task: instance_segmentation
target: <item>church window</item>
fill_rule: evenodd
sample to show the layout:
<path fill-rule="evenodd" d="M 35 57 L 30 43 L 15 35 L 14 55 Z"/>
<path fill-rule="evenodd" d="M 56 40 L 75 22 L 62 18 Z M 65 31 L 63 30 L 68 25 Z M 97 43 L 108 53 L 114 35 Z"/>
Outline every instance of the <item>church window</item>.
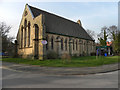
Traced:
<path fill-rule="evenodd" d="M 76 50 L 78 50 L 78 44 L 76 39 Z"/>
<path fill-rule="evenodd" d="M 24 35 L 24 47 L 26 47 L 26 40 L 27 36 L 26 38 L 27 34 L 26 32 L 27 24 L 27 20 L 25 18 L 24 27 L 25 30 Z"/>
<path fill-rule="evenodd" d="M 24 16 L 26 16 L 28 14 L 27 11 L 25 11 Z"/>
<path fill-rule="evenodd" d="M 65 39 L 65 49 L 67 52 L 67 39 Z"/>
<path fill-rule="evenodd" d="M 30 21 L 28 24 L 28 46 L 30 46 Z"/>
<path fill-rule="evenodd" d="M 21 49 L 23 46 L 23 25 L 21 28 Z"/>
<path fill-rule="evenodd" d="M 47 43 L 46 46 L 46 50 L 48 50 L 48 35 L 46 38 Z"/>
<path fill-rule="evenodd" d="M 74 49 L 74 39 L 73 41 L 73 51 Z"/>
<path fill-rule="evenodd" d="M 35 39 L 38 40 L 39 38 L 39 28 L 37 24 L 35 24 Z"/>
<path fill-rule="evenodd" d="M 63 50 L 63 37 L 61 40 L 61 50 Z"/>
<path fill-rule="evenodd" d="M 53 42 L 54 44 L 53 40 L 53 36 L 51 39 L 51 49 L 55 48 L 54 47 Z"/>

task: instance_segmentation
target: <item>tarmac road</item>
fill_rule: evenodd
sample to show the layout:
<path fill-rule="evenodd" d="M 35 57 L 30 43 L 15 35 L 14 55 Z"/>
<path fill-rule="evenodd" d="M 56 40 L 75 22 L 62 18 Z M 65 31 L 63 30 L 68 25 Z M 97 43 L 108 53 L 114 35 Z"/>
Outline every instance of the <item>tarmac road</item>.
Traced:
<path fill-rule="evenodd" d="M 14 70 L 12 70 L 8 68 L 3 68 L 2 71 L 3 71 L 2 74 L 2 88 L 118 88 L 118 71 L 111 72 L 107 73 L 103 73 L 87 75 L 51 75 L 39 73 L 27 72 L 20 71 Z"/>

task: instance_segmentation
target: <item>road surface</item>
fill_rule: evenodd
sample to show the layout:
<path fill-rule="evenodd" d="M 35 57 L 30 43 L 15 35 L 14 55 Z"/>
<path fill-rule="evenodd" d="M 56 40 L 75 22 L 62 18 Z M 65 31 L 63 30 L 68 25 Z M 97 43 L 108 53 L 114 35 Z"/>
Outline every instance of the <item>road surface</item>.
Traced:
<path fill-rule="evenodd" d="M 2 87 L 5 88 L 118 88 L 118 71 L 111 72 L 107 73 L 94 74 L 88 75 L 51 75 L 39 73 L 25 72 L 12 70 L 7 68 L 3 68 L 2 71 L 3 71 L 2 74 Z"/>

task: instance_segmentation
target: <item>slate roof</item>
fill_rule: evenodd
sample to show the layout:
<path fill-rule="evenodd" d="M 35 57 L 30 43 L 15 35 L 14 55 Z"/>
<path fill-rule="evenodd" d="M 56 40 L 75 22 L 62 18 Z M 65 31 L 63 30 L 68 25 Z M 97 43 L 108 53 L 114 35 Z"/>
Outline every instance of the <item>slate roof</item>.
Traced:
<path fill-rule="evenodd" d="M 43 14 L 45 16 L 45 20 L 46 32 L 48 33 L 52 33 L 62 35 L 75 37 L 89 40 L 93 40 L 84 29 L 84 28 L 80 26 L 77 22 L 74 22 L 70 20 L 64 18 L 51 13 L 47 12 L 31 6 L 29 5 L 28 5 L 31 10 L 32 14 L 33 14 L 34 18 L 40 15 L 41 14 Z"/>

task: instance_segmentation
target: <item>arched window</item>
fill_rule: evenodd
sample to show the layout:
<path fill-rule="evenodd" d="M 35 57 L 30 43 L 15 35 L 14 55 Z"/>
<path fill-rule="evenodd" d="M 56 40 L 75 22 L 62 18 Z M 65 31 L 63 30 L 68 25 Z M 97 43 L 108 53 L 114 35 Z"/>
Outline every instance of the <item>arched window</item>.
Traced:
<path fill-rule="evenodd" d="M 76 50 L 78 50 L 78 44 L 76 39 Z"/>
<path fill-rule="evenodd" d="M 61 50 L 63 50 L 63 37 L 61 40 Z"/>
<path fill-rule="evenodd" d="M 24 47 L 26 47 L 26 41 L 27 35 L 26 31 L 27 25 L 27 20 L 25 18 L 24 25 L 24 30 L 25 28 L 24 37 Z"/>
<path fill-rule="evenodd" d="M 54 45 L 52 44 L 54 44 L 53 39 L 53 35 L 51 38 L 51 49 L 54 49 Z"/>
<path fill-rule="evenodd" d="M 46 46 L 46 50 L 48 50 L 48 35 L 46 38 L 47 43 Z"/>
<path fill-rule="evenodd" d="M 38 40 L 39 38 L 39 28 L 37 24 L 35 24 L 35 39 Z"/>
<path fill-rule="evenodd" d="M 35 30 L 34 28 L 35 32 L 34 35 L 35 33 L 35 38 L 34 41 L 35 39 L 34 50 L 34 58 L 38 59 L 39 55 L 39 42 L 38 44 L 39 38 L 39 26 L 36 24 L 34 24 L 34 26 Z"/>
<path fill-rule="evenodd" d="M 21 28 L 21 49 L 23 46 L 23 25 Z"/>
<path fill-rule="evenodd" d="M 67 37 L 65 40 L 65 49 L 67 52 Z"/>
<path fill-rule="evenodd" d="M 74 39 L 73 41 L 73 51 L 74 49 Z"/>
<path fill-rule="evenodd" d="M 84 51 L 86 51 L 86 42 L 84 42 Z"/>
<path fill-rule="evenodd" d="M 25 28 L 24 37 L 24 47 L 26 47 L 26 30 Z"/>
<path fill-rule="evenodd" d="M 30 45 L 30 22 L 28 22 L 28 48 Z"/>

